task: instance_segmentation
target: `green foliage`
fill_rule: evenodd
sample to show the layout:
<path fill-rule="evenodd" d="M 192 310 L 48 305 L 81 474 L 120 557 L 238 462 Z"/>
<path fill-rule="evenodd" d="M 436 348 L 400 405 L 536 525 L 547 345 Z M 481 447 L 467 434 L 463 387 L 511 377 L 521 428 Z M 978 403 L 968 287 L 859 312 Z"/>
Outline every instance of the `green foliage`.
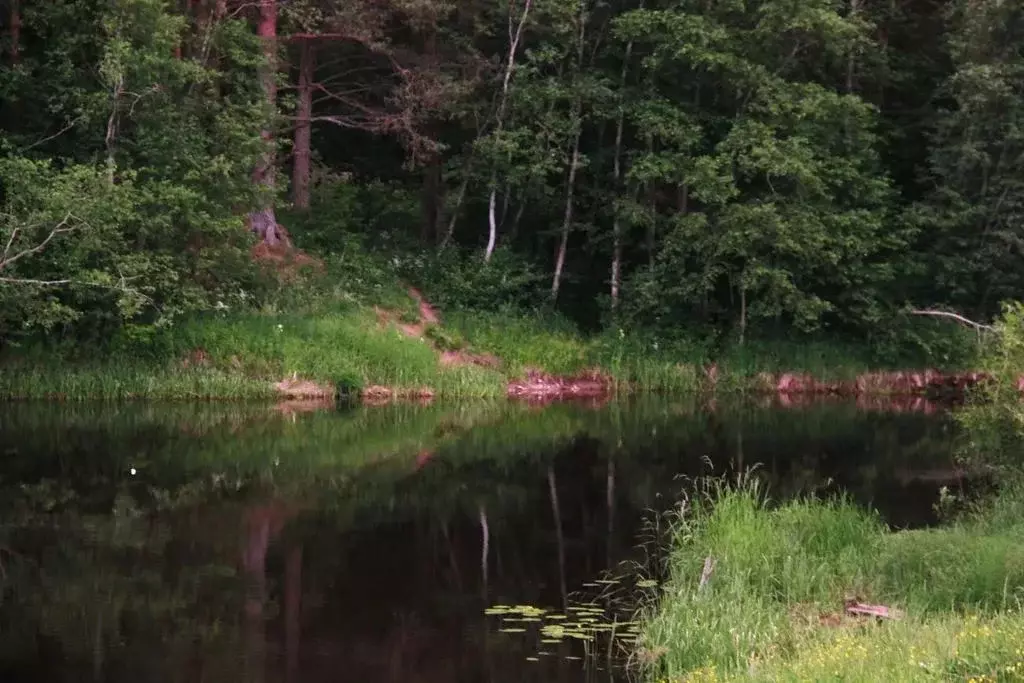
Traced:
<path fill-rule="evenodd" d="M 644 78 L 629 114 L 648 135 L 648 151 L 635 155 L 629 177 L 640 184 L 678 184 L 686 196 L 676 215 L 654 220 L 665 234 L 651 265 L 635 274 L 628 300 L 633 315 L 653 322 L 676 317 L 683 309 L 745 327 L 749 321 L 785 319 L 798 328 L 815 329 L 825 320 L 865 323 L 879 319 L 883 288 L 893 275 L 890 259 L 905 242 L 887 216 L 892 194 L 877 157 L 876 114 L 859 96 L 834 92 L 828 74 L 802 68 L 777 38 L 783 33 L 798 47 L 817 43 L 839 53 L 866 42 L 867 27 L 855 15 L 845 16 L 834 6 L 802 5 L 796 14 L 779 13 L 773 3 L 759 3 L 761 20 L 752 26 L 747 15 L 696 3 L 683 3 L 675 10 L 633 10 L 616 19 L 619 39 L 637 42 L 651 53 L 643 63 Z M 704 82 L 713 78 L 725 94 L 708 106 L 700 99 Z M 721 293 L 731 296 L 728 307 L 721 304 Z"/>
<path fill-rule="evenodd" d="M 1024 57 L 1017 48 L 1024 35 L 1024 10 L 1017 4 L 994 1 L 971 3 L 960 1 L 948 3 L 949 33 L 946 38 L 954 69 L 941 88 L 943 107 L 936 113 L 936 124 L 931 144 L 927 178 L 935 187 L 926 200 L 914 208 L 914 218 L 926 227 L 933 279 L 952 302 L 970 312 L 991 312 L 1001 300 L 1020 297 L 1022 283 L 1012 255 L 1022 240 L 1020 226 L 1024 208 L 1024 185 L 1020 183 L 1024 160 Z"/>
<path fill-rule="evenodd" d="M 82 3 L 59 2 L 25 9 L 26 34 L 47 37 L 46 50 L 28 49 L 21 65 L 3 67 L 3 81 L 11 88 L 10 113 L 21 115 L 6 126 L 0 143 L 1 239 L 11 245 L 6 265 L 0 337 L 10 338 L 20 331 L 71 323 L 78 332 L 100 336 L 124 322 L 163 324 L 181 314 L 235 301 L 260 289 L 259 279 L 247 256 L 248 241 L 234 208 L 247 205 L 253 194 L 249 173 L 260 149 L 258 91 L 254 76 L 259 43 L 236 22 L 227 22 L 184 41 L 196 59 L 175 59 L 187 23 L 158 0 L 120 0 L 88 16 Z M 221 57 L 216 67 L 206 61 L 215 50 Z M 8 258 L 17 252 L 26 255 L 13 264 Z M 53 135 L 52 120 L 64 127 Z M 24 280 L 47 280 L 46 286 Z"/>
<path fill-rule="evenodd" d="M 830 1 L 568 3 L 560 0 L 468 7 L 440 0 L 377 7 L 371 3 L 275 3 L 281 32 L 327 32 L 344 24 L 350 41 L 281 41 L 276 112 L 258 78 L 266 62 L 253 15 L 233 6 L 224 17 L 203 3 L 171 6 L 161 0 L 121 0 L 103 5 L 61 0 L 19 8 L 22 29 L 0 59 L 0 240 L 11 242 L 0 269 L 0 339 L 6 345 L 44 334 L 93 343 L 125 325 L 137 336 L 198 312 L 308 312 L 352 304 L 405 308 L 404 285 L 413 284 L 445 310 L 553 310 L 613 340 L 620 326 L 637 338 L 699 340 L 702 348 L 805 334 L 870 346 L 875 362 L 968 365 L 958 330 L 905 320 L 906 307 L 946 305 L 983 320 L 1024 288 L 1014 257 L 1019 242 L 1021 114 L 1020 7 L 996 0 L 906 6 Z M 253 267 L 243 215 L 268 198 L 282 206 L 299 95 L 300 42 L 313 57 L 310 207 L 276 213 L 295 244 L 318 263 L 297 277 Z M 266 128 L 280 149 L 275 196 L 252 176 L 267 148 Z M 564 234 L 566 246 L 558 298 L 549 296 Z M 498 249 L 486 263 L 480 253 L 493 219 Z M 71 228 L 36 249 L 57 225 Z M 621 286 L 612 312 L 612 270 Z"/>
<path fill-rule="evenodd" d="M 491 310 L 504 307 L 529 310 L 543 301 L 545 277 L 529 260 L 508 250 L 498 249 L 489 262 L 483 262 L 478 253 L 460 249 L 446 249 L 433 254 L 411 254 L 397 257 L 400 270 L 409 281 L 422 289 L 433 302 L 445 309 Z"/>
<path fill-rule="evenodd" d="M 1024 374 L 1024 304 L 1013 302 L 1004 306 L 1003 314 L 994 327 L 994 331 L 987 334 L 980 358 L 980 369 L 990 375 L 990 380 L 974 390 L 965 409 L 957 414 L 958 420 L 964 428 L 963 457 L 969 464 L 994 468 L 1004 477 L 1020 477 L 1023 471 L 1021 454 L 1024 447 L 1024 410 L 1021 403 L 1020 382 Z"/>
<path fill-rule="evenodd" d="M 1020 519 L 1007 517 L 999 508 L 1019 509 L 1021 490 L 1008 491 L 991 508 L 941 529 L 889 532 L 876 516 L 848 502 L 802 499 L 771 506 L 753 479 L 733 488 L 713 483 L 675 512 L 669 536 L 668 581 L 653 610 L 647 612 L 642 648 L 658 654 L 648 663 L 656 679 L 696 676 L 698 680 L 779 680 L 800 676 L 815 679 L 837 675 L 846 680 L 932 680 L 935 669 L 958 669 L 972 675 L 1014 664 L 1020 658 L 1012 643 L 1024 633 L 1019 611 L 1024 601 L 1024 578 Z M 846 596 L 905 610 L 905 621 L 880 625 L 869 633 L 852 626 L 822 627 L 818 615 L 839 614 Z M 698 588 L 704 560 L 714 558 L 715 566 L 705 589 Z"/>
<path fill-rule="evenodd" d="M 323 254 L 343 253 L 351 248 L 351 240 L 357 236 L 389 251 L 397 251 L 403 247 L 402 240 L 407 237 L 408 227 L 418 221 L 420 210 L 415 197 L 409 190 L 398 184 L 378 182 L 358 182 L 348 174 L 340 175 L 321 169 L 315 178 L 311 193 L 311 208 L 307 211 L 290 210 L 281 212 L 281 220 L 287 224 L 297 247 Z"/>

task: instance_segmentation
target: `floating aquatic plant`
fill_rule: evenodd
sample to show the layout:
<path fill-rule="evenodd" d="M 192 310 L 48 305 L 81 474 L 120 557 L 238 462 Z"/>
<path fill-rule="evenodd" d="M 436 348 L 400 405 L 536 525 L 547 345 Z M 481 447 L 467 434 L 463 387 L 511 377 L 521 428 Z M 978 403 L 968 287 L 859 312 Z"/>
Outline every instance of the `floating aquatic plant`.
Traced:
<path fill-rule="evenodd" d="M 555 655 L 547 648 L 565 643 L 582 643 L 585 657 L 562 655 L 566 659 L 575 661 L 593 658 L 603 651 L 610 663 L 616 653 L 633 646 L 640 631 L 639 623 L 630 619 L 635 611 L 638 592 L 648 591 L 658 585 L 656 581 L 645 579 L 628 580 L 620 577 L 600 578 L 583 584 L 583 588 L 600 589 L 598 596 L 572 596 L 576 599 L 561 612 L 532 605 L 517 605 L 497 604 L 487 608 L 484 614 L 501 619 L 497 632 L 511 634 L 530 634 L 538 639 L 538 651 L 527 661 L 537 661 L 536 657 Z"/>

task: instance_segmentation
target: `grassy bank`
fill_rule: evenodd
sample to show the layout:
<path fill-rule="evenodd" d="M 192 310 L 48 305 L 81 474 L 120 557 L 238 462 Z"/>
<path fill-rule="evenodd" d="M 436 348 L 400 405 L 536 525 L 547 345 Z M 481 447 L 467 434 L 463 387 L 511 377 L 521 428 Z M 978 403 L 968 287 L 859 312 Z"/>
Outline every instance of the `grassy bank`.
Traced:
<path fill-rule="evenodd" d="M 771 507 L 751 483 L 737 488 L 713 487 L 706 496 L 675 513 L 671 530 L 667 581 L 655 602 L 643 614 L 645 626 L 639 652 L 650 681 L 845 681 L 1024 680 L 1024 493 L 1019 487 L 1004 492 L 993 502 L 940 529 L 890 532 L 877 516 L 851 504 L 803 499 Z M 844 615 L 843 600 L 848 596 L 901 609 L 905 617 L 877 624 Z M 705 589 L 698 588 L 706 557 L 717 561 Z"/>
<path fill-rule="evenodd" d="M 504 396 L 507 383 L 533 369 L 557 375 L 571 375 L 596 370 L 611 378 L 617 390 L 680 393 L 692 392 L 708 381 L 705 368 L 718 363 L 717 387 L 728 389 L 747 387 L 759 373 L 807 373 L 822 381 L 848 380 L 870 370 L 930 364 L 925 357 L 890 363 L 881 362 L 865 348 L 814 341 L 718 345 L 681 335 L 669 340 L 651 332 L 615 329 L 587 336 L 564 318 L 549 314 L 528 314 L 511 310 L 493 313 L 444 310 L 440 324 L 423 324 L 409 298 L 390 302 L 383 319 L 380 308 L 359 303 L 282 308 L 266 312 L 236 312 L 194 316 L 142 334 L 126 330 L 101 345 L 29 343 L 0 356 L 0 397 L 11 399 L 46 398 L 75 399 L 222 399 L 265 398 L 275 396 L 274 382 L 297 377 L 353 394 L 375 385 L 409 393 L 428 387 L 435 396 L 473 398 Z M 444 352 L 463 356 L 454 364 L 441 358 Z M 492 363 L 474 364 L 471 358 L 487 356 Z"/>

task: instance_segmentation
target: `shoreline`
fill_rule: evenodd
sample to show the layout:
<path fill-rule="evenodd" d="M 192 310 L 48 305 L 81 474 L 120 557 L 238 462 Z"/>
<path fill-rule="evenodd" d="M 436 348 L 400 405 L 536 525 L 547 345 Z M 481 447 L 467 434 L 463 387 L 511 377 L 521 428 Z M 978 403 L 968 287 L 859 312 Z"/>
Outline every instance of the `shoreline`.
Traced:
<path fill-rule="evenodd" d="M 422 384 L 409 386 L 369 383 L 359 389 L 347 390 L 340 384 L 295 376 L 278 381 L 202 368 L 136 370 L 129 382 L 116 378 L 107 385 L 90 380 L 103 369 L 69 370 L 62 375 L 76 391 L 48 390 L 43 382 L 33 382 L 32 373 L 0 366 L 0 401 L 44 400 L 59 401 L 150 400 L 244 401 L 257 400 L 334 402 L 352 400 L 372 406 L 397 402 L 428 403 L 438 399 L 465 400 L 506 400 L 540 405 L 561 402 L 584 402 L 602 404 L 618 398 L 637 395 L 692 396 L 726 396 L 740 393 L 777 400 L 782 407 L 827 397 L 857 400 L 866 404 L 877 400 L 901 405 L 959 403 L 971 389 L 993 378 L 984 372 L 941 372 L 933 369 L 864 372 L 849 380 L 821 380 L 810 373 L 786 372 L 739 375 L 712 365 L 691 381 L 671 390 L 621 379 L 601 370 L 559 375 L 534 369 L 508 379 L 495 369 L 484 391 L 465 392 Z"/>

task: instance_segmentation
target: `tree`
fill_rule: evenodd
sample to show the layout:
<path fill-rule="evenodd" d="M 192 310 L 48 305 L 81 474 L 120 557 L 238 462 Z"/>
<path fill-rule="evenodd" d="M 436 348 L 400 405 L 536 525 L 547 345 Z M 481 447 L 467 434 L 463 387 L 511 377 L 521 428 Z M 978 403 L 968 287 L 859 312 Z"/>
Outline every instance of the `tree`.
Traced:
<path fill-rule="evenodd" d="M 845 81 L 848 54 L 867 48 L 866 28 L 858 15 L 842 15 L 829 3 L 802 3 L 797 11 L 783 3 L 763 2 L 743 14 L 687 2 L 669 10 L 648 9 L 629 12 L 615 22 L 620 40 L 636 42 L 645 53 L 647 93 L 630 112 L 635 127 L 648 135 L 649 151 L 635 154 L 629 177 L 649 187 L 675 187 L 674 215 L 664 215 L 661 201 L 655 209 L 666 234 L 653 265 L 639 274 L 633 284 L 638 306 L 650 315 L 665 315 L 678 305 L 706 315 L 731 317 L 742 336 L 750 318 L 787 319 L 802 327 L 816 327 L 827 313 L 840 320 L 871 318 L 880 290 L 892 273 L 885 260 L 902 242 L 886 225 L 891 194 L 877 155 L 874 113 L 855 93 L 840 94 L 832 83 Z M 834 64 L 832 72 L 809 66 L 813 63 Z"/>
<path fill-rule="evenodd" d="M 249 173 L 260 153 L 258 80 L 259 44 L 240 20 L 225 19 L 190 33 L 185 15 L 173 14 L 161 0 L 119 0 L 90 15 L 83 3 L 57 2 L 25 7 L 19 67 L 0 67 L 0 84 L 25 116 L 6 122 L 0 137 L 0 237 L 8 255 L 3 277 L 50 283 L 5 290 L 3 324 L 6 333 L 71 322 L 95 332 L 123 322 L 153 323 L 239 296 L 239 289 L 255 283 L 236 207 L 248 207 L 254 195 Z M 186 60 L 173 57 L 184 38 Z M 11 254 L 27 253 L 11 262 Z M 70 31 L 74 25 L 90 30 Z"/>
<path fill-rule="evenodd" d="M 952 29 L 948 37 L 949 51 L 956 68 L 943 85 L 944 106 L 938 111 L 925 179 L 933 188 L 926 200 L 918 205 L 913 215 L 922 229 L 921 250 L 931 254 L 925 296 L 940 295 L 973 317 L 990 317 L 1004 299 L 1019 298 L 1024 290 L 1024 273 L 1019 265 L 1024 245 L 1024 56 L 1019 48 L 1024 38 L 1024 9 L 1014 3 L 958 0 L 949 6 L 948 17 Z"/>

